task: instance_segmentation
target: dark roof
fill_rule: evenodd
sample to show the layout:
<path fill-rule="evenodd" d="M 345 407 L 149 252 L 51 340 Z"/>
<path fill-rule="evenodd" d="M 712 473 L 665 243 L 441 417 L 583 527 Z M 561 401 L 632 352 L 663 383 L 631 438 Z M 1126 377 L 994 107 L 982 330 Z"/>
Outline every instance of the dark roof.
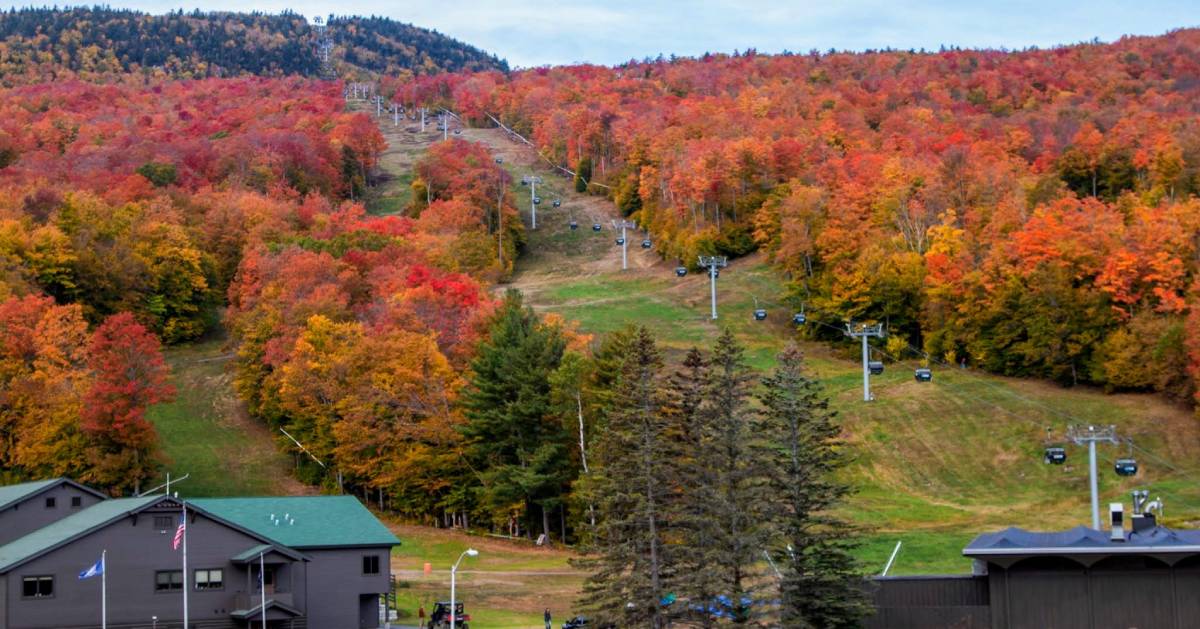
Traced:
<path fill-rule="evenodd" d="M 66 478 L 56 478 L 46 480 L 23 483 L 5 486 L 0 486 L 0 510 L 4 510 L 10 506 L 62 484 L 67 484 L 98 497 L 102 499 L 107 498 L 104 494 Z"/>
<path fill-rule="evenodd" d="M 116 499 L 103 501 L 48 525 L 29 534 L 0 547 L 0 574 L 76 538 L 106 525 L 165 498 L 162 494 L 137 498 Z"/>
<path fill-rule="evenodd" d="M 229 498 L 208 498 L 191 500 L 188 504 L 288 547 L 300 549 L 313 548 L 398 545 L 401 541 L 353 496 L 300 496 L 296 497 Z"/>
<path fill-rule="evenodd" d="M 1162 527 L 1156 527 L 1137 533 L 1127 533 L 1126 541 L 1112 541 L 1109 532 L 1079 526 L 1067 531 L 1055 532 L 1035 532 L 1013 527 L 998 532 L 979 535 L 963 550 L 963 555 L 970 557 L 1048 555 L 1155 553 L 1200 553 L 1200 530 L 1185 530 L 1177 531 Z"/>

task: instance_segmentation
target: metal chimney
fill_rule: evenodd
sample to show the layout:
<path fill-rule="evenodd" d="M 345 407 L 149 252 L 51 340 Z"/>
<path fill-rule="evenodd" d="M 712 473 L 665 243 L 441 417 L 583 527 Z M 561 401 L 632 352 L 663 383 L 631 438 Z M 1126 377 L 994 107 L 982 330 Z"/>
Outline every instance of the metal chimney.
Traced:
<path fill-rule="evenodd" d="M 1111 541 L 1116 542 L 1126 542 L 1124 526 L 1124 516 L 1122 503 L 1110 503 Z"/>

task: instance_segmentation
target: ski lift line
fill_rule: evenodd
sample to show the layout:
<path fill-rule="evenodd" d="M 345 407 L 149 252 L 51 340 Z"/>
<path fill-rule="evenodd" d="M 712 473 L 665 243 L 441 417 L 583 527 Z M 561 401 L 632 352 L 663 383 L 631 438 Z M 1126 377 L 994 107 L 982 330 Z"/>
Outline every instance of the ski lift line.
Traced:
<path fill-rule="evenodd" d="M 1200 474 L 1200 469 L 1180 468 L 1157 454 L 1139 445 L 1130 438 L 1124 438 L 1128 445 L 1133 449 L 1156 461 L 1173 472 L 1181 474 Z M 983 383 L 994 389 L 1023 401 L 1050 411 L 1054 409 L 998 386 L 977 375 L 957 369 L 943 361 L 938 361 L 951 369 L 951 373 L 963 372 L 961 374 Z M 1006 408 L 992 400 L 976 397 L 972 399 L 984 401 L 995 409 L 1007 414 L 1032 425 L 1042 428 L 1042 423 Z M 947 383 L 944 379 L 939 379 L 939 388 L 956 389 L 964 385 Z M 899 358 L 882 349 L 872 347 L 872 349 L 894 361 L 901 362 Z M 924 357 L 929 358 L 927 354 L 907 344 L 906 349 Z M 1081 425 L 1088 425 L 1092 423 L 1067 415 L 1073 423 Z M 840 332 L 844 330 L 818 321 L 814 322 L 818 324 Z M 1058 413 L 1061 417 L 1064 413 Z"/>
<path fill-rule="evenodd" d="M 955 367 L 944 361 L 934 358 L 906 343 L 906 349 L 949 368 L 951 373 L 959 373 L 1001 392 L 1060 416 L 1065 416 L 1075 424 L 1088 425 L 1092 423 L 1076 418 L 989 382 L 986 378 Z M 1123 438 L 1128 446 L 1161 464 L 1175 474 L 1200 474 L 1200 469 L 1179 468 L 1147 448 L 1139 445 L 1130 438 Z M 981 400 L 998 410 L 1032 426 L 1043 427 L 1043 423 L 1017 413 L 991 400 L 975 396 L 967 399 Z M 1178 494 L 1173 494 L 1172 500 L 1184 507 L 1195 510 L 1200 509 L 1200 505 L 1190 501 Z M 944 378 L 938 380 L 938 387 L 944 389 L 959 389 L 966 383 L 947 383 Z M 899 358 L 882 349 L 873 347 L 872 349 L 894 361 L 900 362 Z M 843 334 L 844 329 L 829 325 L 817 319 L 812 322 Z M 848 387 L 846 392 L 858 387 Z"/>

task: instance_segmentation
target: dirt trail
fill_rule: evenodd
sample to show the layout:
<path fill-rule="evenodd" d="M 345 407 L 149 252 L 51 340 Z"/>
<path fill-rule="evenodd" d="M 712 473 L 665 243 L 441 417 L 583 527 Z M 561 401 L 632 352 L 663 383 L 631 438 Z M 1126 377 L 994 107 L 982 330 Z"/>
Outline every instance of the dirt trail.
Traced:
<path fill-rule="evenodd" d="M 517 288 L 525 293 L 536 308 L 538 294 L 548 287 L 569 282 L 580 277 L 621 273 L 621 247 L 614 242 L 620 236 L 611 223 L 621 218 L 618 209 L 605 198 L 576 192 L 571 178 L 551 168 L 540 158 L 532 147 L 510 139 L 504 131 L 493 128 L 463 129 L 461 137 L 483 143 L 504 160 L 504 165 L 518 182 L 528 174 L 540 177 L 543 183 L 538 185 L 538 195 L 543 201 L 538 206 L 538 230 L 531 229 L 530 190 L 522 185 L 516 190 L 520 196 L 516 201 L 527 229 L 527 246 L 510 281 L 497 289 Z M 643 232 L 627 229 L 627 274 L 648 276 L 668 272 L 671 266 L 662 261 L 654 250 L 642 248 Z M 573 218 L 579 226 L 573 232 L 568 225 Z M 561 200 L 561 207 L 553 208 L 553 200 Z M 599 233 L 593 230 L 594 223 L 601 226 Z"/>

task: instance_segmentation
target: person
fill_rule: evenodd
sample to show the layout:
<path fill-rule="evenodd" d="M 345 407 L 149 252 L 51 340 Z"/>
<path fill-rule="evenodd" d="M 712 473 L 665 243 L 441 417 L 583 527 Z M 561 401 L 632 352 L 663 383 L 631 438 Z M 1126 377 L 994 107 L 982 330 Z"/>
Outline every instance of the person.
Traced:
<path fill-rule="evenodd" d="M 419 623 L 422 627 L 424 626 L 425 612 L 423 605 L 419 606 L 418 616 L 420 623 Z"/>
<path fill-rule="evenodd" d="M 547 607 L 544 612 L 545 629 L 552 629 L 552 619 L 550 610 Z"/>

